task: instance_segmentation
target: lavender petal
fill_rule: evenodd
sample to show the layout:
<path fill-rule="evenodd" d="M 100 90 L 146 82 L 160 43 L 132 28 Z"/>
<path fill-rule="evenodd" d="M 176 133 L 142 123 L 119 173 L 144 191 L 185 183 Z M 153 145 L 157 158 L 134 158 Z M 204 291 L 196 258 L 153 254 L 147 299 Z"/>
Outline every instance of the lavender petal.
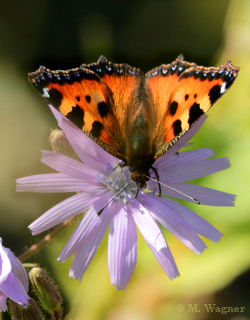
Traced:
<path fill-rule="evenodd" d="M 85 180 L 74 178 L 62 173 L 52 173 L 48 174 L 44 174 L 24 177 L 25 178 L 20 178 L 16 180 L 17 185 L 16 186 L 16 192 L 39 192 L 44 193 L 67 192 L 77 192 L 82 191 L 89 190 L 90 187 L 98 192 L 98 188 L 100 188 L 100 184 L 95 177 L 95 181 L 91 181 L 91 183 L 87 180 Z"/>
<path fill-rule="evenodd" d="M 161 182 L 168 184 L 173 183 L 177 183 L 198 178 L 207 176 L 226 169 L 230 167 L 230 163 L 228 158 L 218 158 L 216 159 L 211 159 L 203 161 L 196 162 L 184 164 L 180 166 L 176 165 L 168 168 L 164 168 L 164 170 L 161 170 L 161 177 L 160 175 Z"/>
<path fill-rule="evenodd" d="M 220 232 L 208 222 L 204 219 L 186 207 L 179 203 L 175 201 L 165 197 L 161 197 L 163 198 L 157 199 L 166 205 L 171 210 L 182 219 L 188 223 L 196 233 L 197 233 L 214 242 L 218 243 L 223 234 Z"/>
<path fill-rule="evenodd" d="M 89 166 L 87 166 L 81 162 L 64 155 L 51 151 L 42 151 L 42 157 L 41 162 L 42 162 L 57 171 L 79 179 L 92 180 L 96 179 L 96 170 Z"/>
<path fill-rule="evenodd" d="M 160 201 L 154 196 L 149 196 L 145 202 L 143 203 L 147 208 L 152 216 L 184 244 L 193 251 L 198 254 L 201 254 L 207 247 L 201 239 L 195 232 L 190 225 L 177 215 L 168 207 L 164 201 Z"/>
<path fill-rule="evenodd" d="M 165 247 L 167 247 L 167 244 L 163 234 L 159 226 L 152 217 L 146 208 L 142 206 L 139 203 L 135 202 L 132 205 L 132 215 L 135 222 L 140 231 L 144 238 L 147 238 L 147 240 L 158 251 Z"/>
<path fill-rule="evenodd" d="M 116 285 L 117 289 L 121 289 L 122 277 L 124 269 L 124 261 L 127 237 L 128 219 L 128 213 L 122 208 L 112 217 L 110 225 L 108 243 L 108 265 L 110 276 L 111 281 L 111 285 Z"/>
<path fill-rule="evenodd" d="M 136 265 L 137 259 L 137 232 L 135 223 L 132 217 L 132 213 L 130 207 L 131 206 L 127 206 L 128 216 L 128 226 L 127 230 L 126 243 L 124 263 L 123 273 L 122 276 L 122 280 L 119 287 L 116 289 L 123 289 L 124 291 L 134 271 Z"/>
<path fill-rule="evenodd" d="M 223 192 L 205 187 L 200 186 L 189 183 L 185 183 L 181 183 L 171 184 L 170 186 L 197 200 L 201 202 L 202 205 L 219 206 L 234 206 L 235 195 Z M 163 193 L 168 196 L 184 200 L 191 202 L 195 202 L 194 201 L 181 194 L 162 185 Z"/>
<path fill-rule="evenodd" d="M 105 223 L 100 224 L 100 226 L 97 233 L 93 235 L 92 236 L 75 254 L 71 267 L 70 271 L 69 276 L 75 278 L 73 279 L 78 279 L 81 281 L 84 274 L 92 260 L 103 238 L 106 231 L 112 215 L 115 213 L 115 206 L 116 205 L 112 204 L 111 205 L 107 211 L 106 215 L 106 219 L 104 221 Z M 102 214 L 106 212 L 104 210 L 104 212 Z"/>
<path fill-rule="evenodd" d="M 108 224 L 111 219 L 109 213 L 108 215 L 109 210 L 104 210 L 100 216 L 96 214 L 108 203 L 109 199 L 109 195 L 105 194 L 100 199 L 98 198 L 95 202 L 93 198 L 92 200 L 93 202 L 89 208 L 87 212 L 78 224 L 67 243 L 60 254 L 58 258 L 62 263 L 69 258 L 72 254 L 79 250 L 84 245 L 94 236 L 98 233 L 101 226 Z"/>
<path fill-rule="evenodd" d="M 27 227 L 31 230 L 33 235 L 37 234 L 49 229 L 62 222 L 74 216 L 83 212 L 88 209 L 92 202 L 96 200 L 96 197 L 91 194 L 84 192 L 85 193 L 80 193 L 73 196 L 61 202 L 50 209 L 37 219 L 31 224 Z"/>

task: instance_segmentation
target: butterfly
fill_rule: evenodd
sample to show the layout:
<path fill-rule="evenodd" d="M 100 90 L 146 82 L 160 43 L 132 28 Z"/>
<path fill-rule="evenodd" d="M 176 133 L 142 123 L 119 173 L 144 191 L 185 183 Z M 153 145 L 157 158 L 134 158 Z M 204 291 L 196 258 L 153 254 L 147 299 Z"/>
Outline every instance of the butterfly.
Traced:
<path fill-rule="evenodd" d="M 42 66 L 35 72 L 28 74 L 29 81 L 35 90 L 46 100 L 80 128 L 101 147 L 109 153 L 122 161 L 122 165 L 130 168 L 132 181 L 136 183 L 138 187 L 137 196 L 140 189 L 145 188 L 150 176 L 150 168 L 155 172 L 159 187 L 159 196 L 161 192 L 157 170 L 153 166 L 154 162 L 174 145 L 190 128 L 232 85 L 238 74 L 239 68 L 232 65 L 229 61 L 219 67 L 204 67 L 185 61 L 181 54 L 176 60 L 169 64 L 164 64 L 148 72 L 144 75 L 140 69 L 132 67 L 127 64 L 119 64 L 108 61 L 104 56 L 100 56 L 96 63 L 83 64 L 78 68 L 67 70 L 52 71 Z"/>

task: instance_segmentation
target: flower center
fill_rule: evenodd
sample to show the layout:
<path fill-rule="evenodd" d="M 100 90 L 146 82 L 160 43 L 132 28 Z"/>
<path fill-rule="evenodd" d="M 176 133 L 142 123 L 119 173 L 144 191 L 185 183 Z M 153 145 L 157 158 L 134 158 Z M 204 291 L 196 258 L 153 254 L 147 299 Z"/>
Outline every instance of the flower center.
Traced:
<path fill-rule="evenodd" d="M 135 183 L 131 182 L 131 173 L 128 167 L 122 167 L 118 165 L 116 167 L 112 167 L 110 163 L 108 163 L 107 166 L 107 175 L 102 177 L 98 174 L 97 179 L 104 185 L 105 185 L 108 190 L 111 191 L 113 198 L 116 194 L 118 196 L 114 198 L 117 199 L 129 201 L 134 201 L 135 196 L 137 191 L 137 186 Z"/>

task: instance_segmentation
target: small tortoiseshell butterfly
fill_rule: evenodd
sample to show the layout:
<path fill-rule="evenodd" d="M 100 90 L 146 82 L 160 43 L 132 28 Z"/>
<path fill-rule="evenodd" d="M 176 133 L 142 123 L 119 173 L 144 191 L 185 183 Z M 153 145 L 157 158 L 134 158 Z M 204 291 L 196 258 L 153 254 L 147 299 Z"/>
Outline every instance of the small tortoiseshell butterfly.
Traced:
<path fill-rule="evenodd" d="M 42 66 L 36 71 L 28 75 L 30 81 L 35 90 L 52 105 L 80 128 L 106 151 L 123 161 L 124 165 L 129 166 L 132 173 L 131 178 L 138 186 L 138 190 L 145 187 L 150 176 L 149 169 L 153 170 L 157 176 L 159 187 L 159 193 L 161 194 L 158 174 L 153 165 L 156 160 L 173 146 L 189 129 L 229 88 L 235 80 L 240 69 L 232 65 L 229 61 L 219 67 L 208 67 L 198 66 L 194 63 L 184 61 L 181 55 L 169 65 L 164 64 L 150 71 L 144 75 L 141 71 L 126 64 L 115 64 L 107 60 L 104 56 L 100 57 L 97 63 L 83 64 L 78 68 L 65 71 L 61 70 L 52 71 Z"/>

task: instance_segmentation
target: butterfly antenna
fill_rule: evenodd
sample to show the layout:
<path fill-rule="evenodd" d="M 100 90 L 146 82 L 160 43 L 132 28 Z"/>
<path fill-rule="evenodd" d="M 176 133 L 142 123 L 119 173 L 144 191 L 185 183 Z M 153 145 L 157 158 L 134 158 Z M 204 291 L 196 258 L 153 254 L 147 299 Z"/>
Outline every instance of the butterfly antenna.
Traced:
<path fill-rule="evenodd" d="M 148 178 L 153 181 L 157 182 L 158 184 L 159 186 L 159 184 L 164 186 L 171 190 L 172 190 L 182 195 L 191 200 L 195 203 L 198 204 L 203 204 L 200 201 L 182 192 L 181 191 L 170 186 L 161 182 L 157 179 L 157 180 L 147 176 L 147 178 Z M 159 195 L 160 197 L 160 193 L 159 191 Z M 161 189 L 158 190 L 161 191 Z"/>
<path fill-rule="evenodd" d="M 100 216 L 101 214 L 104 210 L 105 209 L 106 209 L 111 202 L 115 200 L 115 198 L 119 196 L 125 189 L 133 183 L 132 179 L 131 181 L 126 184 L 120 191 L 119 189 L 119 192 L 114 195 L 109 201 L 102 209 L 98 211 L 97 216 Z"/>

